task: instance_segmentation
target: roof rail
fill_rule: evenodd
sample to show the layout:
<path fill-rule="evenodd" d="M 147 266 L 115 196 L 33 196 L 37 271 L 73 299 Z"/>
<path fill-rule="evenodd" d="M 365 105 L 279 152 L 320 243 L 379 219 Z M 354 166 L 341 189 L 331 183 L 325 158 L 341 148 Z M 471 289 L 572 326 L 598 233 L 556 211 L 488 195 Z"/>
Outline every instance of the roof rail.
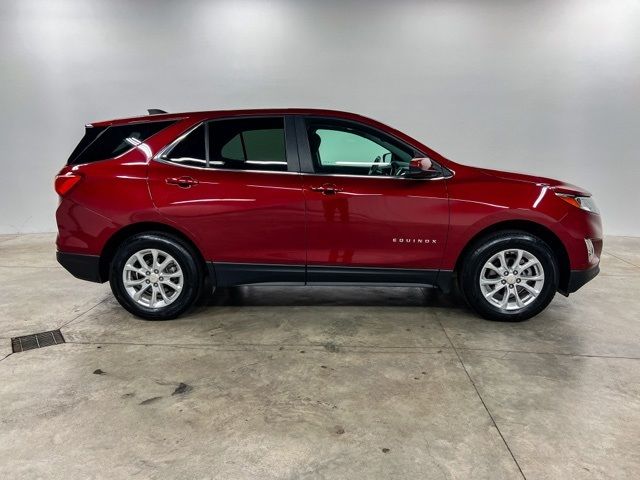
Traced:
<path fill-rule="evenodd" d="M 169 112 L 159 109 L 148 109 L 148 114 L 151 115 L 165 114 Z"/>

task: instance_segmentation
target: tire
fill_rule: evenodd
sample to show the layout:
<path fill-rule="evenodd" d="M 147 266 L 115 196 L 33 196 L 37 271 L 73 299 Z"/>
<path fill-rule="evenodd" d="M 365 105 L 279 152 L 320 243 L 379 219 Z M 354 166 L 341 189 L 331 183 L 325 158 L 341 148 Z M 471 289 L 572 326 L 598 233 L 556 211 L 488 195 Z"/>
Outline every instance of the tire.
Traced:
<path fill-rule="evenodd" d="M 557 290 L 559 275 L 557 262 L 551 247 L 541 239 L 524 231 L 511 230 L 498 232 L 487 236 L 473 244 L 463 262 L 459 283 L 460 289 L 470 307 L 483 317 L 490 320 L 515 322 L 528 319 L 536 315 L 546 308 L 553 298 Z M 517 269 L 525 266 L 525 271 Z"/>
<path fill-rule="evenodd" d="M 148 232 L 135 235 L 124 241 L 116 252 L 110 266 L 110 283 L 113 294 L 121 305 L 128 311 L 134 315 L 147 320 L 166 320 L 173 319 L 184 313 L 194 305 L 204 290 L 204 266 L 193 248 L 176 237 L 160 232 Z M 154 265 L 160 268 L 154 270 Z"/>

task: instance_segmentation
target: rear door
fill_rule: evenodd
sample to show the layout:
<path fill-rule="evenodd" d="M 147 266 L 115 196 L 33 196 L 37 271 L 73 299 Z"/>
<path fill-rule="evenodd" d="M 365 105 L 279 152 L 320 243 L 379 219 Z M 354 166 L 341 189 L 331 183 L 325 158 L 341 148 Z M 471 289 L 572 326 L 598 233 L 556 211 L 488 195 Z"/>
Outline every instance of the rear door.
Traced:
<path fill-rule="evenodd" d="M 359 123 L 331 118 L 308 117 L 296 119 L 307 212 L 308 265 L 307 278 L 308 283 L 366 282 L 433 284 L 436 280 L 447 236 L 449 216 L 446 182 L 443 175 L 420 179 L 404 177 L 412 157 L 425 156 L 388 134 Z"/>
<path fill-rule="evenodd" d="M 305 283 L 305 206 L 292 120 L 281 116 L 267 117 L 250 117 L 214 120 L 202 123 L 189 131 L 162 152 L 149 165 L 149 186 L 154 203 L 165 217 L 188 231 L 197 238 L 206 260 L 212 262 L 215 268 L 217 284 L 221 286 L 251 283 L 284 282 Z"/>

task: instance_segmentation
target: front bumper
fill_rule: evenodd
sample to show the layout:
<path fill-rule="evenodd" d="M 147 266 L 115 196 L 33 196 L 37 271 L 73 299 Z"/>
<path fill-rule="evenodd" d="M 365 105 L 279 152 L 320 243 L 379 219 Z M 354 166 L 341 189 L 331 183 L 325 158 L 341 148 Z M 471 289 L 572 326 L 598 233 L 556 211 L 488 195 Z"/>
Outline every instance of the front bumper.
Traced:
<path fill-rule="evenodd" d="M 100 257 L 97 255 L 88 255 L 72 253 L 69 253 L 57 251 L 56 256 L 58 262 L 75 277 L 80 279 L 99 283 L 103 283 L 105 280 L 101 278 L 100 271 Z"/>
<path fill-rule="evenodd" d="M 599 264 L 597 264 L 590 268 L 583 270 L 574 270 L 570 271 L 568 280 L 566 290 L 563 289 L 559 290 L 560 293 L 566 296 L 576 291 L 591 280 L 597 276 L 600 271 Z"/>

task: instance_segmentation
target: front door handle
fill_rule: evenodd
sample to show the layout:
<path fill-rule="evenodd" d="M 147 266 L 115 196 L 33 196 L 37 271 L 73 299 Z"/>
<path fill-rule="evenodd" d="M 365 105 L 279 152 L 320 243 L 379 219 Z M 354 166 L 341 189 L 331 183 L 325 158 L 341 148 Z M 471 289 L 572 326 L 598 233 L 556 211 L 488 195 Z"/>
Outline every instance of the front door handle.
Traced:
<path fill-rule="evenodd" d="M 166 183 L 170 185 L 174 185 L 178 186 L 182 188 L 189 188 L 198 184 L 197 180 L 189 176 L 184 176 L 175 178 L 177 177 L 166 178 Z"/>
<path fill-rule="evenodd" d="M 325 195 L 333 195 L 343 190 L 342 188 L 338 188 L 335 184 L 327 183 L 326 183 L 321 186 L 311 187 L 310 188 L 311 191 L 320 192 Z"/>

